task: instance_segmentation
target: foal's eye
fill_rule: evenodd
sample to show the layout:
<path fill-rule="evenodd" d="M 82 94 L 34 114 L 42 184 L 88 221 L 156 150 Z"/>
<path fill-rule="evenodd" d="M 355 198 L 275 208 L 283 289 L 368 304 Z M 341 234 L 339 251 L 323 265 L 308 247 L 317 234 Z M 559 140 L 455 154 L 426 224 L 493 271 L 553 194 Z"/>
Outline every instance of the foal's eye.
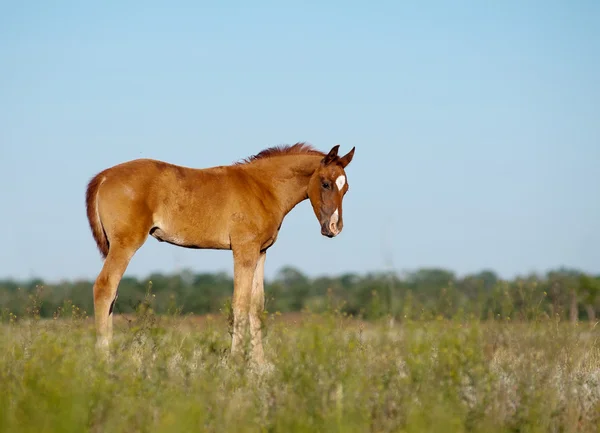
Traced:
<path fill-rule="evenodd" d="M 324 189 L 328 189 L 330 188 L 330 184 L 328 182 L 324 182 L 323 181 L 322 186 Z"/>

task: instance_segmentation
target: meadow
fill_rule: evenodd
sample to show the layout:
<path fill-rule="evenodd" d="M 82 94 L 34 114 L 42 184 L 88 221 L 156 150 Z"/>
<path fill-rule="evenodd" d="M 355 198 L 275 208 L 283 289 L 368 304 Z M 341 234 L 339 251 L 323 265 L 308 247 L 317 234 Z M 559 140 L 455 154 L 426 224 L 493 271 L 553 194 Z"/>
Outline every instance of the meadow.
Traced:
<path fill-rule="evenodd" d="M 253 369 L 228 359 L 230 339 L 227 307 L 220 313 L 209 315 L 154 314 L 150 301 L 134 313 L 115 317 L 115 342 L 110 360 L 95 355 L 93 321 L 76 306 L 58 311 L 54 318 L 40 317 L 34 305 L 28 317 L 5 316 L 0 329 L 0 431 L 15 432 L 327 432 L 598 432 L 600 421 L 600 352 L 598 328 L 591 322 L 570 323 L 557 316 L 543 316 L 525 322 L 503 318 L 484 320 L 468 315 L 394 319 L 387 317 L 364 322 L 334 308 L 314 314 L 308 312 L 283 314 L 267 313 L 264 318 L 265 350 L 271 368 Z"/>

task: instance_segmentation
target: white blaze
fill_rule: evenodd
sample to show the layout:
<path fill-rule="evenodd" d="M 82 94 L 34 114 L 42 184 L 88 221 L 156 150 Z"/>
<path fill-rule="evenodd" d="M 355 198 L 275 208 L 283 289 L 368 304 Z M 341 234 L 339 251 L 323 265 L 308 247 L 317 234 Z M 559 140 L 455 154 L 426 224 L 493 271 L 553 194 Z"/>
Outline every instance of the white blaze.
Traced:
<path fill-rule="evenodd" d="M 341 191 L 344 186 L 346 182 L 346 178 L 344 175 L 340 175 L 336 180 L 335 182 L 339 190 Z"/>
<path fill-rule="evenodd" d="M 332 215 L 330 219 L 330 226 L 334 228 L 336 228 L 337 223 L 339 219 L 339 213 L 337 207 L 335 211 Z"/>

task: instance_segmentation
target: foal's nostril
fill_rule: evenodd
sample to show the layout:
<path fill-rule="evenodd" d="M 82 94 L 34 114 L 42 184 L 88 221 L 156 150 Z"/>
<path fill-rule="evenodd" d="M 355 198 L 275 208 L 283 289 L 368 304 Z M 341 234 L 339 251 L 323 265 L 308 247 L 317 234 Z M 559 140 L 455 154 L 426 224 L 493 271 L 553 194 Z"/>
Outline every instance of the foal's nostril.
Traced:
<path fill-rule="evenodd" d="M 332 229 L 332 225 L 326 222 L 322 224 L 321 229 L 321 234 L 329 238 L 331 238 L 335 236 L 335 231 L 336 230 Z"/>

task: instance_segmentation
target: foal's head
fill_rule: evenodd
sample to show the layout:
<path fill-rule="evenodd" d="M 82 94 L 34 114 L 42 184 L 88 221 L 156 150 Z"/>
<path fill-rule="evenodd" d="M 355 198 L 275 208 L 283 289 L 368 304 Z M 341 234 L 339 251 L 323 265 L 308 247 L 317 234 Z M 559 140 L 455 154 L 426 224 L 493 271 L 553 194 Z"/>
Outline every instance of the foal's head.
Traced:
<path fill-rule="evenodd" d="M 308 195 L 315 214 L 320 222 L 322 235 L 332 238 L 341 232 L 343 227 L 342 208 L 342 200 L 349 188 L 346 174 L 344 169 L 351 162 L 355 150 L 354 146 L 349 153 L 342 157 L 338 156 L 339 145 L 335 145 L 331 150 L 322 160 L 321 163 L 310 179 L 308 187 Z"/>

